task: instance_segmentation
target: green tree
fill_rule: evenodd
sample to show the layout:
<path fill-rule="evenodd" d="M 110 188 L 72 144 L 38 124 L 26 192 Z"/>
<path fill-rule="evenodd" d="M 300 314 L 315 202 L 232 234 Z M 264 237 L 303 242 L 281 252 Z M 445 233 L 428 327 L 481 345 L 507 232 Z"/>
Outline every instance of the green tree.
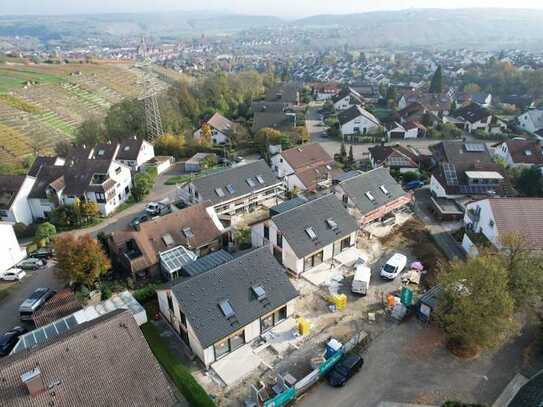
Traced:
<path fill-rule="evenodd" d="M 432 78 L 430 86 L 430 93 L 437 94 L 438 94 L 442 93 L 443 89 L 443 84 L 442 67 L 438 66 Z"/>
<path fill-rule="evenodd" d="M 346 162 L 347 154 L 347 153 L 344 141 L 342 140 L 340 148 L 339 159 L 340 162 L 344 163 Z"/>
<path fill-rule="evenodd" d="M 145 119 L 143 102 L 136 99 L 126 99 L 121 102 L 112 106 L 107 113 L 104 123 L 108 140 L 121 141 L 129 137 L 137 136 L 143 139 L 146 135 Z"/>
<path fill-rule="evenodd" d="M 514 302 L 509 289 L 508 271 L 501 260 L 491 253 L 483 253 L 479 256 L 470 258 L 465 262 L 454 262 L 445 267 L 438 277 L 438 281 L 443 290 L 443 294 L 438 304 L 437 315 L 444 329 L 450 349 L 457 352 L 475 353 L 478 349 L 492 347 L 498 344 L 513 329 L 512 316 L 514 309 Z"/>
<path fill-rule="evenodd" d="M 106 131 L 103 123 L 99 118 L 93 117 L 82 122 L 78 128 L 75 135 L 75 143 L 78 145 L 85 145 L 89 147 L 94 146 L 99 143 L 106 141 Z"/>
<path fill-rule="evenodd" d="M 43 242 L 47 243 L 50 239 L 52 237 L 57 233 L 56 231 L 56 227 L 52 224 L 48 222 L 44 222 L 44 223 L 38 225 L 34 236 L 34 240 L 37 242 Z"/>
<path fill-rule="evenodd" d="M 540 168 L 535 166 L 531 166 L 531 167 L 523 169 L 520 175 L 516 181 L 516 188 L 524 195 L 530 197 L 543 197 L 543 175 Z"/>
<path fill-rule="evenodd" d="M 354 163 L 353 146 L 351 145 L 349 149 L 349 151 L 346 163 L 345 165 L 346 169 L 351 169 Z"/>
<path fill-rule="evenodd" d="M 146 172 L 141 172 L 136 174 L 134 178 L 132 191 L 132 195 L 135 201 L 138 202 L 142 200 L 151 190 L 153 186 L 154 182 L 153 178 Z"/>
<path fill-rule="evenodd" d="M 481 91 L 481 86 L 475 83 L 470 83 L 465 85 L 464 86 L 464 92 L 471 93 L 477 93 Z"/>
<path fill-rule="evenodd" d="M 55 238 L 54 246 L 57 263 L 57 273 L 62 280 L 69 284 L 84 285 L 88 287 L 93 287 L 100 277 L 110 269 L 111 265 L 109 260 L 99 243 L 88 234 L 83 235 L 76 238 L 71 233 Z"/>

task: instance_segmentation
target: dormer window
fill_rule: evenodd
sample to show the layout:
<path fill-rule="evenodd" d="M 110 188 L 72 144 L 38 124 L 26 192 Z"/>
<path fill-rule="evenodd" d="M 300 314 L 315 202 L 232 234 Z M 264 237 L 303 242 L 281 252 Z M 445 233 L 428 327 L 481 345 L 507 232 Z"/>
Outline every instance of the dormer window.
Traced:
<path fill-rule="evenodd" d="M 306 227 L 305 230 L 306 233 L 311 240 L 317 240 L 317 236 L 312 227 Z"/>
<path fill-rule="evenodd" d="M 390 194 L 389 193 L 389 192 L 385 186 L 383 185 L 382 185 L 379 187 L 382 192 L 386 195 Z"/>
<path fill-rule="evenodd" d="M 372 193 L 368 191 L 368 192 L 365 193 L 365 195 L 371 202 L 375 202 L 375 197 L 371 194 Z"/>

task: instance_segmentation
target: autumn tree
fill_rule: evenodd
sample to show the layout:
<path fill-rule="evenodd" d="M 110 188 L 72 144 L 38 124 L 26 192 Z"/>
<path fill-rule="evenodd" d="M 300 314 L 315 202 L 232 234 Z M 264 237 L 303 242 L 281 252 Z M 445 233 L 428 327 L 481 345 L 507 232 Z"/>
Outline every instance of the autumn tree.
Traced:
<path fill-rule="evenodd" d="M 56 231 L 56 227 L 52 224 L 48 222 L 45 222 L 38 225 L 34 236 L 34 240 L 37 242 L 43 242 L 47 243 L 51 237 L 52 238 L 57 232 Z"/>
<path fill-rule="evenodd" d="M 55 254 L 57 262 L 57 273 L 62 280 L 69 284 L 84 285 L 88 287 L 93 287 L 103 274 L 105 274 L 111 267 L 110 262 L 99 243 L 88 234 L 76 237 L 71 234 L 56 237 L 54 244 Z"/>
<path fill-rule="evenodd" d="M 443 293 L 438 304 L 437 314 L 445 332 L 449 347 L 453 352 L 465 355 L 472 355 L 482 348 L 492 347 L 500 343 L 513 328 L 512 316 L 514 311 L 514 301 L 509 289 L 508 271 L 501 260 L 491 253 L 484 253 L 477 257 L 471 257 L 465 262 L 456 261 L 443 268 L 438 278 L 438 282 L 443 289 Z"/>
<path fill-rule="evenodd" d="M 185 138 L 182 134 L 178 135 L 168 133 L 163 135 L 155 142 L 154 146 L 156 154 L 173 156 L 178 158 L 182 155 L 182 151 L 185 144 Z"/>
<path fill-rule="evenodd" d="M 207 123 L 203 123 L 200 130 L 200 141 L 199 139 L 200 144 L 208 146 L 212 144 L 212 130 L 209 124 Z"/>

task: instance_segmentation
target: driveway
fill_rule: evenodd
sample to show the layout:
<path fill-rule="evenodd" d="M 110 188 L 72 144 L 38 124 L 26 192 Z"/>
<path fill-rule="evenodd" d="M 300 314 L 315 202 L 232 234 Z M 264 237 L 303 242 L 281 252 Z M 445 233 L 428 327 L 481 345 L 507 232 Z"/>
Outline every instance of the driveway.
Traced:
<path fill-rule="evenodd" d="M 531 326 L 525 330 L 517 337 L 497 351 L 485 353 L 475 360 L 466 361 L 455 358 L 444 347 L 442 336 L 437 328 L 426 326 L 413 319 L 398 325 L 393 325 L 372 341 L 368 349 L 363 355 L 365 363 L 361 371 L 342 389 L 331 388 L 326 382 L 319 383 L 296 404 L 305 407 L 375 407 L 382 401 L 438 405 L 447 400 L 458 400 L 469 403 L 481 403 L 490 406 L 517 372 L 530 376 L 543 366 L 543 356 L 534 356 L 531 360 L 532 364 L 526 364 L 526 353 L 532 348 L 537 336 L 537 327 Z"/>
<path fill-rule="evenodd" d="M 64 286 L 63 282 L 58 279 L 54 271 L 54 266 L 51 261 L 46 269 L 33 271 L 27 271 L 27 276 L 20 282 L 16 284 L 10 289 L 10 293 L 8 297 L 0 302 L 0 335 L 14 326 L 22 324 L 19 318 L 18 309 L 21 303 L 30 296 L 35 289 L 43 287 L 58 290 Z M 1 282 L 0 284 L 5 284 Z"/>

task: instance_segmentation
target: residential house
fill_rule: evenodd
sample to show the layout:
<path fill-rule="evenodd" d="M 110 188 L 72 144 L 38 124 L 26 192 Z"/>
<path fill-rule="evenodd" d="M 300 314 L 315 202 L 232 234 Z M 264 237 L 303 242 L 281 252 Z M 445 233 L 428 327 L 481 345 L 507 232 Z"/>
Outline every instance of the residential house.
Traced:
<path fill-rule="evenodd" d="M 212 153 L 205 153 L 199 152 L 201 153 L 197 153 L 185 162 L 184 166 L 185 172 L 198 172 L 202 170 L 207 168 L 205 162 L 210 160 L 215 163 L 217 162 L 217 158 L 216 154 Z"/>
<path fill-rule="evenodd" d="M 0 273 L 1 273 L 13 267 L 26 257 L 27 254 L 25 249 L 20 247 L 13 228 L 13 225 L 5 222 L 0 222 L 0 240 L 2 244 L 0 248 Z"/>
<path fill-rule="evenodd" d="M 530 109 L 518 116 L 516 120 L 520 128 L 532 134 L 537 135 L 540 139 L 543 138 L 543 110 L 539 109 Z"/>
<path fill-rule="evenodd" d="M 222 115 L 216 111 L 210 119 L 205 122 L 210 127 L 211 133 L 211 140 L 213 144 L 219 144 L 221 145 L 229 143 L 232 129 L 234 123 L 229 120 Z M 202 128 L 200 127 L 194 134 L 193 136 L 195 140 L 199 140 L 202 135 Z"/>
<path fill-rule="evenodd" d="M 289 190 L 296 188 L 303 191 L 305 190 L 316 191 L 319 185 L 324 185 L 331 181 L 331 175 L 336 172 L 334 159 L 324 150 L 320 143 L 311 143 L 298 146 L 281 152 L 272 156 L 271 161 L 273 173 L 279 178 L 284 179 Z"/>
<path fill-rule="evenodd" d="M 536 250 L 543 250 L 543 208 L 543 198 L 488 198 L 469 203 L 466 207 L 464 222 L 467 230 L 470 232 L 483 235 L 495 248 L 500 249 L 503 245 L 501 239 L 510 234 L 518 234 L 523 237 L 531 249 Z"/>
<path fill-rule="evenodd" d="M 333 105 L 335 110 L 339 112 L 344 111 L 356 105 L 359 105 L 363 103 L 363 97 L 355 90 L 351 88 L 347 88 L 342 90 L 336 95 L 331 98 Z"/>
<path fill-rule="evenodd" d="M 283 82 L 269 90 L 266 96 L 266 101 L 275 102 L 285 103 L 289 107 L 294 107 L 300 105 L 300 90 L 304 87 L 300 84 L 295 82 Z"/>
<path fill-rule="evenodd" d="M 255 111 L 254 116 L 252 129 L 253 133 L 255 133 L 264 128 L 270 128 L 278 130 L 290 130 L 296 127 L 296 117 L 295 113 L 287 112 L 259 111 Z"/>
<path fill-rule="evenodd" d="M 532 165 L 543 166 L 543 147 L 539 141 L 519 139 L 513 139 L 511 140 L 507 140 L 493 145 L 493 152 L 495 157 L 499 157 L 501 159 L 508 165 L 513 167 L 532 166 Z"/>
<path fill-rule="evenodd" d="M 190 205 L 209 201 L 213 219 L 217 218 L 227 227 L 235 225 L 242 221 L 245 215 L 277 204 L 282 200 L 285 190 L 284 181 L 278 180 L 264 160 L 260 160 L 248 164 L 230 168 L 194 180 L 179 190 L 180 198 Z"/>
<path fill-rule="evenodd" d="M 444 141 L 430 147 L 435 165 L 432 171 L 430 186 L 433 196 L 440 198 L 455 198 L 467 195 L 491 195 L 507 193 L 507 185 L 505 181 L 503 169 L 493 161 L 488 146 L 483 143 L 465 143 L 459 139 L 452 141 Z"/>
<path fill-rule="evenodd" d="M 114 160 L 130 168 L 131 171 L 136 172 L 155 157 L 153 144 L 143 139 L 135 136 L 123 140 L 121 143 L 114 143 L 110 142 L 104 143 L 100 143 L 94 146 L 81 146 L 75 147 L 67 158 L 67 160 L 91 159 L 98 160 L 106 160 L 110 161 Z"/>
<path fill-rule="evenodd" d="M 401 132 L 396 135 L 405 138 L 414 138 L 426 136 L 426 127 L 421 123 L 425 123 L 429 126 L 435 126 L 441 122 L 440 117 L 431 112 L 423 105 L 417 102 L 414 102 L 409 104 L 395 115 L 396 119 L 403 128 L 403 135 Z"/>
<path fill-rule="evenodd" d="M 478 104 L 472 102 L 468 105 L 458 109 L 453 113 L 453 117 L 464 122 L 464 130 L 471 133 L 477 130 L 481 130 L 486 132 L 490 132 L 493 117 L 490 111 Z"/>
<path fill-rule="evenodd" d="M 0 399 L 12 407 L 47 406 L 59 405 L 70 407 L 114 406 L 125 407 L 158 405 L 163 406 L 177 406 L 178 401 L 169 380 L 153 355 L 142 332 L 129 311 L 118 310 L 80 324 L 68 330 L 63 319 L 58 322 L 58 327 L 50 326 L 50 333 L 55 330 L 56 336 L 54 340 L 43 342 L 43 331 L 39 341 L 34 341 L 34 346 L 25 351 L 1 359 L 2 383 L 0 387 Z"/>
<path fill-rule="evenodd" d="M 412 193 L 404 191 L 398 182 L 391 176 L 388 168 L 380 167 L 364 173 L 355 174 L 340 181 L 334 187 L 336 197 L 341 200 L 344 206 L 357 220 L 361 226 L 393 214 L 393 212 L 404 207 L 412 202 Z"/>
<path fill-rule="evenodd" d="M 174 285 L 157 291 L 160 311 L 163 316 L 173 327 L 184 342 L 207 368 L 212 367 L 214 362 L 226 357 L 236 350 L 255 341 L 262 334 L 269 331 L 293 315 L 294 311 L 294 301 L 299 296 L 284 270 L 266 248 L 260 248 L 238 257 L 217 267 L 181 281 Z"/>
<path fill-rule="evenodd" d="M 320 101 L 324 101 L 329 100 L 339 93 L 339 88 L 338 84 L 334 83 L 328 83 L 324 84 L 318 84 L 313 86 L 313 93 L 315 100 Z"/>
<path fill-rule="evenodd" d="M 64 165 L 43 165 L 37 170 L 36 180 L 28 196 L 28 200 L 34 219 L 42 219 L 47 218 L 49 212 L 60 205 L 67 205 L 74 204 L 77 199 L 84 201 L 96 203 L 102 215 L 106 216 L 110 214 L 129 198 L 131 187 L 131 171 L 127 166 L 111 159 L 91 159 L 68 160 Z"/>
<path fill-rule="evenodd" d="M 35 180 L 33 177 L 21 175 L 0 175 L 0 220 L 5 222 L 31 224 L 33 220 L 31 209 L 28 202 L 28 196 L 34 184 Z"/>
<path fill-rule="evenodd" d="M 421 167 L 425 167 L 429 165 L 430 157 L 422 154 L 417 150 L 412 147 L 397 144 L 392 146 L 381 144 L 369 148 L 369 158 L 373 168 L 384 166 L 392 170 L 397 170 L 402 173 L 414 171 L 418 171 Z"/>
<path fill-rule="evenodd" d="M 121 230 L 112 232 L 108 242 L 110 250 L 114 255 L 114 261 L 135 277 L 157 276 L 160 270 L 167 279 L 174 279 L 178 277 L 183 264 L 193 261 L 197 257 L 204 256 L 223 247 L 223 233 L 222 226 L 208 211 L 208 203 L 204 202 L 146 222 L 140 223 L 135 230 Z M 172 269 L 165 259 L 179 257 L 181 261 L 177 262 Z"/>
<path fill-rule="evenodd" d="M 424 107 L 424 110 L 431 113 L 435 116 L 441 116 L 450 114 L 451 100 L 447 94 L 439 94 L 439 95 L 428 93 L 422 93 L 416 90 L 410 90 L 400 97 L 398 104 L 398 108 L 402 110 L 413 104 L 418 104 Z"/>
<path fill-rule="evenodd" d="M 346 211 L 341 202 L 331 193 L 309 201 L 297 200 L 295 206 L 287 202 L 272 209 L 271 213 L 275 213 L 269 220 L 253 225 L 251 230 L 253 247 L 267 246 L 269 251 L 293 274 L 297 276 L 318 266 L 332 259 L 342 252 L 356 244 L 356 238 L 358 227 L 356 220 Z"/>
<path fill-rule="evenodd" d="M 471 93 L 467 92 L 463 92 L 456 95 L 456 102 L 458 106 L 466 106 L 472 103 L 475 103 L 484 108 L 489 108 L 492 104 L 492 94 L 485 92 L 475 92 Z"/>
<path fill-rule="evenodd" d="M 355 105 L 343 111 L 338 114 L 338 120 L 341 132 L 344 137 L 358 135 L 364 136 L 367 134 L 371 134 L 376 132 L 382 128 L 380 121 L 372 114 L 358 105 Z"/>

